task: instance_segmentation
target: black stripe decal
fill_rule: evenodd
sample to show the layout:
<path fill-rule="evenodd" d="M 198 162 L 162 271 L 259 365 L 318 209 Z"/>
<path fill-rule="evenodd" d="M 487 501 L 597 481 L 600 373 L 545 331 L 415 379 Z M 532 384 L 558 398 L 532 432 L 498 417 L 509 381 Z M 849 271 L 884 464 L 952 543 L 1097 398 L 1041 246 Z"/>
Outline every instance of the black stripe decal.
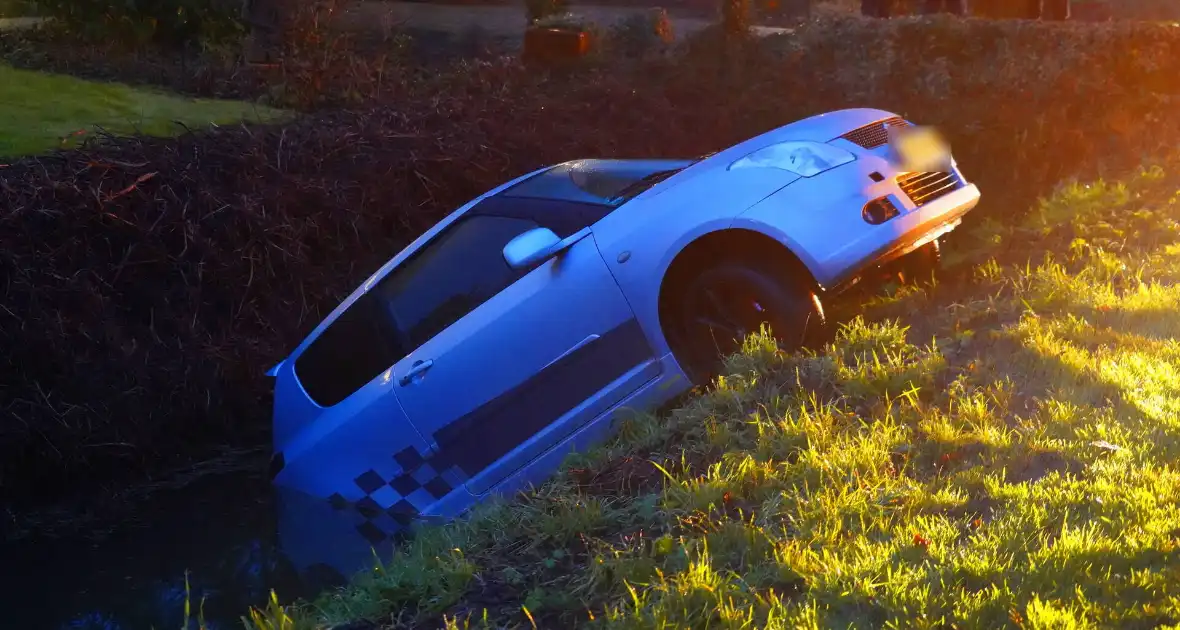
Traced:
<path fill-rule="evenodd" d="M 433 436 L 439 447 L 437 459 L 460 468 L 469 476 L 473 476 L 486 468 L 613 381 L 651 357 L 653 353 L 637 320 L 631 319 L 557 361 L 516 387 L 437 431 Z"/>

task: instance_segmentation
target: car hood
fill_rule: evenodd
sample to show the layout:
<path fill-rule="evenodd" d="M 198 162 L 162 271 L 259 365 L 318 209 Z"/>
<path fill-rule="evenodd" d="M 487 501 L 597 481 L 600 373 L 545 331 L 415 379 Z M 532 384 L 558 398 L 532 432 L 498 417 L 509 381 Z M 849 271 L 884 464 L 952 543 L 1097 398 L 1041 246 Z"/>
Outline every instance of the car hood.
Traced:
<path fill-rule="evenodd" d="M 828 142 L 857 128 L 893 117 L 898 114 L 884 110 L 869 108 L 855 108 L 834 111 L 807 118 L 784 126 L 765 135 L 776 135 L 774 142 L 786 140 L 803 140 L 819 142 Z"/>
<path fill-rule="evenodd" d="M 893 112 L 869 108 L 853 108 L 833 111 L 803 119 L 771 130 L 708 156 L 636 197 L 637 201 L 650 199 L 669 189 L 684 184 L 688 180 L 726 169 L 735 161 L 765 147 L 785 141 L 806 141 L 827 143 L 857 128 L 895 116 Z M 779 175 L 778 185 L 784 186 L 800 178 L 785 171 Z"/>
<path fill-rule="evenodd" d="M 857 128 L 895 116 L 896 114 L 883 110 L 866 108 L 857 108 L 832 111 L 797 121 L 772 130 L 735 145 L 711 157 L 709 161 L 727 166 L 734 161 L 762 148 L 786 141 L 806 141 L 827 143 Z"/>

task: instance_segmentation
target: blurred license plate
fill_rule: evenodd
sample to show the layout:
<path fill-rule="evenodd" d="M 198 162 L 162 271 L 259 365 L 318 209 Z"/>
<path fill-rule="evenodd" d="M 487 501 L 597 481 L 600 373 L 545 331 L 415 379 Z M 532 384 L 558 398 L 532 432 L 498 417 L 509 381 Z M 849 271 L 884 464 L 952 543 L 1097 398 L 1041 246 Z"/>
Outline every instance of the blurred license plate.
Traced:
<path fill-rule="evenodd" d="M 917 126 L 913 127 L 889 127 L 889 148 L 892 159 L 902 171 L 923 172 L 948 171 L 951 167 L 951 153 L 949 145 L 941 135 L 933 127 Z"/>

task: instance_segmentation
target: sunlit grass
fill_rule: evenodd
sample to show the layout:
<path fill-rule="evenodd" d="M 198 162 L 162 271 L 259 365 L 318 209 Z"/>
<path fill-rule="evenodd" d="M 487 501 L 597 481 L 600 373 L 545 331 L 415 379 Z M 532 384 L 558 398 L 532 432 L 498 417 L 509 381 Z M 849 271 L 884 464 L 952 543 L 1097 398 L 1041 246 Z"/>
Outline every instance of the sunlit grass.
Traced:
<path fill-rule="evenodd" d="M 559 478 L 515 502 L 483 507 L 469 520 L 425 531 L 386 564 L 345 588 L 288 611 L 294 628 L 364 618 L 395 627 L 815 628 L 1152 628 L 1180 622 L 1180 319 L 1180 181 L 1155 169 L 1121 184 L 1068 185 L 1018 225 L 990 223 L 964 244 L 967 285 L 905 290 L 870 300 L 827 347 L 815 353 L 783 356 L 766 337 L 751 338 L 714 389 L 664 417 L 639 416 L 625 422 L 617 439 L 593 452 L 572 458 Z"/>
<path fill-rule="evenodd" d="M 75 145 L 99 128 L 114 134 L 142 133 L 146 135 L 169 136 L 185 132 L 185 126 L 199 128 L 212 124 L 231 124 L 245 120 L 270 122 L 281 120 L 286 114 L 280 111 L 244 102 L 187 98 L 118 84 L 95 82 L 64 75 L 54 75 L 17 69 L 0 64 L 0 158 L 43 153 L 56 148 L 67 148 Z"/>

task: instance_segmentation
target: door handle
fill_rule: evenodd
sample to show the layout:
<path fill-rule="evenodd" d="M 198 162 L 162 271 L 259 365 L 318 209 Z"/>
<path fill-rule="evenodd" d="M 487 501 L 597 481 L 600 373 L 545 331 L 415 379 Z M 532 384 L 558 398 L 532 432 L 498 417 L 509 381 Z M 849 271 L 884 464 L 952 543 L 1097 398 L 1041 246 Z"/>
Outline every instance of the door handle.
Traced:
<path fill-rule="evenodd" d="M 547 364 L 541 369 L 545 369 L 553 365 L 569 356 L 588 345 L 600 339 L 600 335 L 596 334 L 591 334 L 561 354 L 561 355 Z"/>
<path fill-rule="evenodd" d="M 415 362 L 406 373 L 399 380 L 399 384 L 402 386 L 406 386 L 412 383 L 413 379 L 429 370 L 433 365 L 433 360 L 420 360 Z"/>

